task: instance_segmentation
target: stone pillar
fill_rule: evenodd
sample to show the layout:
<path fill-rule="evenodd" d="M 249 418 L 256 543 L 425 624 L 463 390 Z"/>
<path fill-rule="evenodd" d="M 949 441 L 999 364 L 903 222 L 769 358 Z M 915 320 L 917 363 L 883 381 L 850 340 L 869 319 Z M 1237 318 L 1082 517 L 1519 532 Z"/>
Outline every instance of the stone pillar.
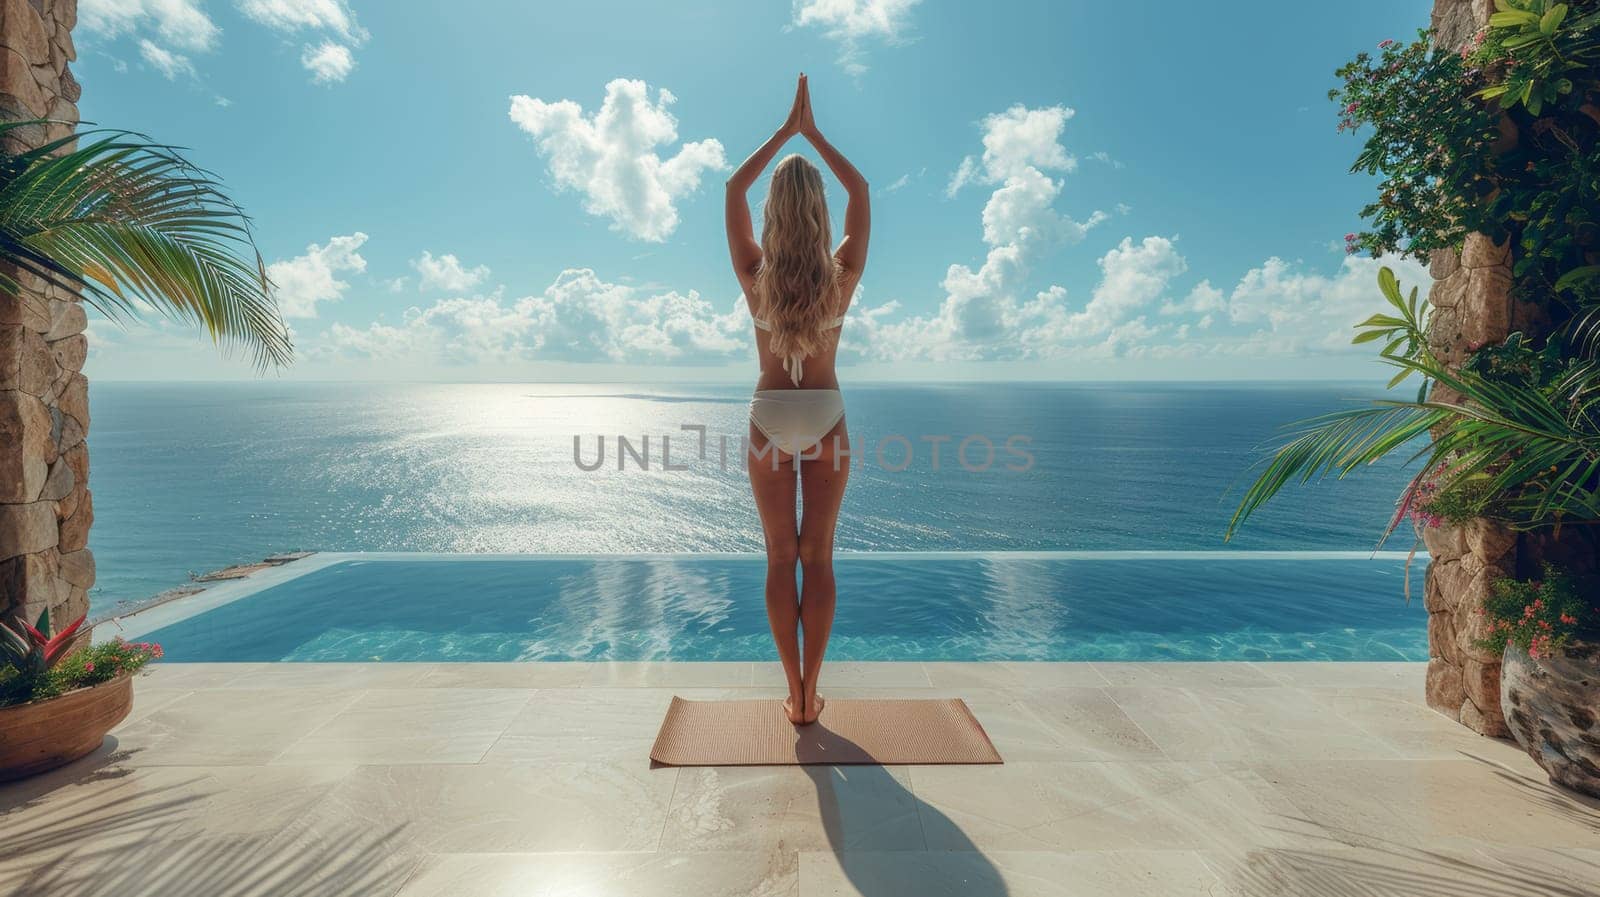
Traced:
<path fill-rule="evenodd" d="M 1495 580 L 1518 575 L 1517 534 L 1489 521 L 1479 520 L 1460 527 L 1446 526 L 1425 530 L 1423 537 L 1431 557 L 1424 588 L 1430 650 L 1426 697 L 1431 707 L 1485 735 L 1508 735 L 1499 701 L 1500 658 L 1474 645 L 1488 633 L 1477 612 Z M 1429 296 L 1432 313 L 1429 334 L 1431 351 L 1446 364 L 1457 365 L 1479 347 L 1502 342 L 1513 330 L 1533 322 L 1537 309 L 1511 300 L 1511 254 L 1508 245 L 1497 245 L 1481 234 L 1468 235 L 1461 252 L 1447 250 L 1433 253 L 1430 269 L 1434 280 Z M 1446 388 L 1437 387 L 1433 398 L 1449 401 L 1455 398 Z"/>
<path fill-rule="evenodd" d="M 23 285 L 19 295 L 0 295 L 0 616 L 22 616 L 31 623 L 47 607 L 58 626 L 85 612 L 95 575 L 94 560 L 86 545 L 93 514 L 85 437 L 89 424 L 87 382 L 81 371 L 86 356 L 86 318 L 79 297 L 11 266 L 4 272 Z M 7 149 L 14 151 L 72 134 L 78 119 L 79 88 L 67 65 L 76 55 L 70 32 L 76 20 L 76 0 L 0 0 L 0 116 L 7 120 L 53 119 L 53 124 L 10 132 Z"/>
<path fill-rule="evenodd" d="M 1460 527 L 1446 526 L 1424 530 L 1423 537 L 1431 558 L 1424 586 L 1424 603 L 1428 612 L 1429 658 L 1425 695 L 1429 706 L 1479 733 L 1503 737 L 1508 734 L 1499 703 L 1500 658 L 1473 645 L 1486 634 L 1477 611 L 1495 579 L 1516 575 L 1517 535 L 1490 521 L 1479 520 Z M 1433 253 L 1430 269 L 1434 282 L 1428 295 L 1432 313 L 1429 331 L 1430 350 L 1446 364 L 1459 365 L 1475 348 L 1503 341 L 1513 329 L 1511 287 L 1510 248 L 1473 233 L 1460 251 L 1446 250 Z M 1446 47 L 1458 47 L 1484 26 L 1493 10 L 1492 0 L 1435 0 L 1432 19 L 1435 41 Z M 1446 388 L 1435 388 L 1433 398 L 1449 401 L 1454 398 Z"/>

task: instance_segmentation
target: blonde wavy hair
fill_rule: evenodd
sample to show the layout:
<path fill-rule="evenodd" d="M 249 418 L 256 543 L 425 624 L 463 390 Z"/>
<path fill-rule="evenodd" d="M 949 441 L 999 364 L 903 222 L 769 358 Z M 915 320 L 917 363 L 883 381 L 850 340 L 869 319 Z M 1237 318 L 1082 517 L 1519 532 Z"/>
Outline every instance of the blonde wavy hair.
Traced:
<path fill-rule="evenodd" d="M 784 359 L 809 357 L 827 349 L 828 325 L 838 312 L 839 269 L 831 253 L 831 231 L 821 175 L 816 167 L 800 155 L 790 155 L 779 163 L 774 171 L 765 205 L 761 242 L 764 258 L 755 278 L 756 307 L 771 326 L 769 344 L 774 354 Z"/>

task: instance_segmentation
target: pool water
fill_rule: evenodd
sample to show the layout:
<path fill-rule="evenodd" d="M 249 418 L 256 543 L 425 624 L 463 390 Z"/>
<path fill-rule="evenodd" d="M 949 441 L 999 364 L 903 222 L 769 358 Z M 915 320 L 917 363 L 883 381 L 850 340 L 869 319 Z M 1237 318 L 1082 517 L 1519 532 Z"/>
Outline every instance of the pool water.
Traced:
<path fill-rule="evenodd" d="M 829 657 L 836 660 L 1035 661 L 1263 660 L 1418 661 L 1427 659 L 1426 614 L 1419 600 L 1403 599 L 1404 557 L 1389 554 L 1201 552 L 997 553 L 843 554 L 835 559 L 839 598 Z M 759 555 L 689 555 L 656 556 L 395 556 L 300 562 L 309 571 L 207 608 L 205 600 L 187 599 L 124 620 L 129 635 L 162 643 L 169 661 L 427 661 L 776 660 L 763 603 L 764 561 Z M 1419 590 L 1422 561 L 1410 573 Z"/>

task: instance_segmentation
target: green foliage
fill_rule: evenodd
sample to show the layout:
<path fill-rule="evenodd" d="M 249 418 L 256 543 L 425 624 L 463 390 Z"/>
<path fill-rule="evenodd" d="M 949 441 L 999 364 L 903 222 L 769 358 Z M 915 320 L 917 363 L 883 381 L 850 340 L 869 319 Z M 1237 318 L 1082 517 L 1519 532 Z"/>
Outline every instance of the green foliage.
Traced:
<path fill-rule="evenodd" d="M 52 698 L 80 689 L 103 683 L 121 675 L 135 673 L 152 661 L 162 657 L 162 648 L 152 643 L 130 643 L 118 639 L 79 649 L 43 671 L 8 664 L 0 665 L 0 707 Z"/>
<path fill-rule="evenodd" d="M 1377 58 L 1365 52 L 1337 72 L 1344 84 L 1329 95 L 1342 106 L 1341 130 L 1365 130 L 1367 137 L 1351 170 L 1380 176 L 1379 198 L 1361 211 L 1371 227 L 1348 242 L 1351 251 L 1398 252 L 1424 257 L 1434 249 L 1459 248 L 1467 232 L 1482 232 L 1498 242 L 1513 241 L 1517 297 L 1551 306 L 1556 321 L 1600 298 L 1600 126 L 1600 0 L 1499 0 L 1489 27 L 1460 48 L 1436 46 L 1426 31 L 1408 45 L 1386 41 Z"/>
<path fill-rule="evenodd" d="M 1519 384 L 1537 388 L 1547 387 L 1556 382 L 1573 366 L 1573 360 L 1567 356 L 1566 345 L 1559 337 L 1546 340 L 1542 347 L 1535 348 L 1533 342 L 1520 332 L 1511 334 L 1502 345 L 1485 347 L 1472 355 L 1463 365 L 1463 370 L 1491 382 Z"/>
<path fill-rule="evenodd" d="M 246 348 L 260 366 L 282 366 L 291 360 L 292 348 L 246 218 L 213 176 L 189 163 L 177 150 L 127 132 L 95 130 L 19 153 L 0 152 L 0 260 L 47 282 L 79 294 L 108 317 L 121 321 L 146 303 L 171 317 L 200 325 L 221 345 Z M 22 285 L 0 272 L 0 293 L 16 293 Z M 19 128 L 38 126 L 41 122 L 2 122 L 0 136 Z"/>
<path fill-rule="evenodd" d="M 1399 316 L 1375 314 L 1356 326 L 1358 333 L 1351 343 L 1356 344 L 1385 340 L 1386 344 L 1379 356 L 1393 364 L 1418 358 L 1426 349 L 1426 341 L 1422 337 L 1426 329 L 1427 302 L 1419 302 L 1419 292 L 1417 286 L 1412 288 L 1408 297 L 1403 298 L 1398 281 L 1390 268 L 1382 267 L 1379 274 L 1379 289 L 1386 301 L 1397 310 Z M 1416 372 L 1412 366 L 1397 364 L 1400 369 L 1388 383 L 1390 389 L 1402 382 Z M 1419 398 L 1425 394 L 1428 385 L 1425 379 L 1418 391 Z"/>
<path fill-rule="evenodd" d="M 1500 579 L 1492 584 L 1491 593 L 1479 611 L 1488 623 L 1490 634 L 1476 643 L 1481 648 L 1499 653 L 1512 646 L 1534 657 L 1549 657 L 1574 639 L 1600 635 L 1600 608 L 1593 607 L 1573 578 L 1554 566 L 1545 564 L 1543 578 L 1539 580 Z"/>
<path fill-rule="evenodd" d="M 1292 424 L 1285 438 L 1271 450 L 1258 477 L 1246 491 L 1227 529 L 1229 538 L 1250 515 L 1290 483 L 1345 476 L 1405 448 L 1422 445 L 1411 457 L 1423 465 L 1407 490 L 1385 536 L 1417 510 L 1417 498 L 1457 491 L 1458 508 L 1481 510 L 1517 529 L 1529 529 L 1600 519 L 1600 364 L 1579 359 L 1552 380 L 1496 372 L 1490 377 L 1469 366 L 1455 372 L 1444 365 L 1425 347 L 1426 303 L 1415 309 L 1409 301 L 1400 317 L 1363 323 L 1356 340 L 1371 341 L 1369 333 L 1380 329 L 1391 341 L 1382 358 L 1401 372 L 1421 375 L 1424 388 L 1413 400 L 1383 400 Z M 1460 402 L 1435 401 L 1426 390 L 1432 382 L 1462 397 Z M 1387 268 L 1380 276 L 1380 287 L 1394 305 L 1400 291 Z"/>
<path fill-rule="evenodd" d="M 1471 71 L 1461 54 L 1432 46 L 1425 31 L 1415 41 L 1405 44 L 1387 41 L 1376 58 L 1365 52 L 1337 71 L 1344 85 L 1328 94 L 1343 110 L 1339 130 L 1370 132 L 1351 170 L 1381 177 L 1378 199 L 1361 210 L 1372 229 L 1358 235 L 1348 248 L 1379 253 L 1403 251 L 1422 256 L 1433 250 L 1459 246 L 1467 233 L 1484 225 L 1483 200 L 1494 191 L 1498 165 L 1491 147 L 1498 135 L 1497 117 L 1484 103 L 1471 101 L 1463 88 L 1482 85 L 1481 74 Z"/>
<path fill-rule="evenodd" d="M 1459 525 L 1476 518 L 1504 516 L 1497 504 L 1498 495 L 1491 491 L 1491 477 L 1482 473 L 1470 476 L 1450 477 L 1446 471 L 1446 485 L 1441 488 L 1437 481 L 1425 481 L 1416 487 L 1413 508 L 1410 515 L 1413 522 L 1425 526 L 1438 526 L 1445 523 Z"/>
<path fill-rule="evenodd" d="M 0 666 L 0 708 L 29 701 L 37 678 L 26 674 L 19 668 L 8 663 Z"/>
<path fill-rule="evenodd" d="M 1600 61 L 1600 44 L 1594 37 L 1596 12 L 1570 23 L 1566 21 L 1573 7 L 1567 3 L 1544 0 L 1496 0 L 1496 11 L 1489 18 L 1490 33 L 1481 60 L 1505 63 L 1506 71 L 1500 82 L 1480 91 L 1477 95 L 1485 99 L 1500 99 L 1503 108 L 1512 109 L 1520 104 L 1533 116 L 1539 116 L 1546 105 L 1552 105 L 1575 92 L 1573 77 L 1582 78 L 1586 68 Z"/>

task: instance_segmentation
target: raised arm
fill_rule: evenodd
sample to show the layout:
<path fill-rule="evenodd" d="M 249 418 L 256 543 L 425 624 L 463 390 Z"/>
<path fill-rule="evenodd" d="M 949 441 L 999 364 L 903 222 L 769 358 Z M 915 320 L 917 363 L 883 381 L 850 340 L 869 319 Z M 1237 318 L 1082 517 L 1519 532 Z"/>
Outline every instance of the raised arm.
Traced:
<path fill-rule="evenodd" d="M 854 286 L 865 267 L 871 225 L 870 192 L 868 182 L 843 154 L 825 139 L 816 125 L 807 90 L 800 132 L 811 143 L 846 190 L 848 199 L 844 223 L 844 234 L 835 252 L 835 257 Z"/>
<path fill-rule="evenodd" d="M 799 132 L 806 96 L 806 78 L 801 74 L 796 95 L 788 120 L 752 154 L 741 165 L 726 182 L 725 221 L 731 261 L 741 283 L 755 272 L 762 260 L 762 250 L 754 235 L 747 193 L 785 143 Z"/>

